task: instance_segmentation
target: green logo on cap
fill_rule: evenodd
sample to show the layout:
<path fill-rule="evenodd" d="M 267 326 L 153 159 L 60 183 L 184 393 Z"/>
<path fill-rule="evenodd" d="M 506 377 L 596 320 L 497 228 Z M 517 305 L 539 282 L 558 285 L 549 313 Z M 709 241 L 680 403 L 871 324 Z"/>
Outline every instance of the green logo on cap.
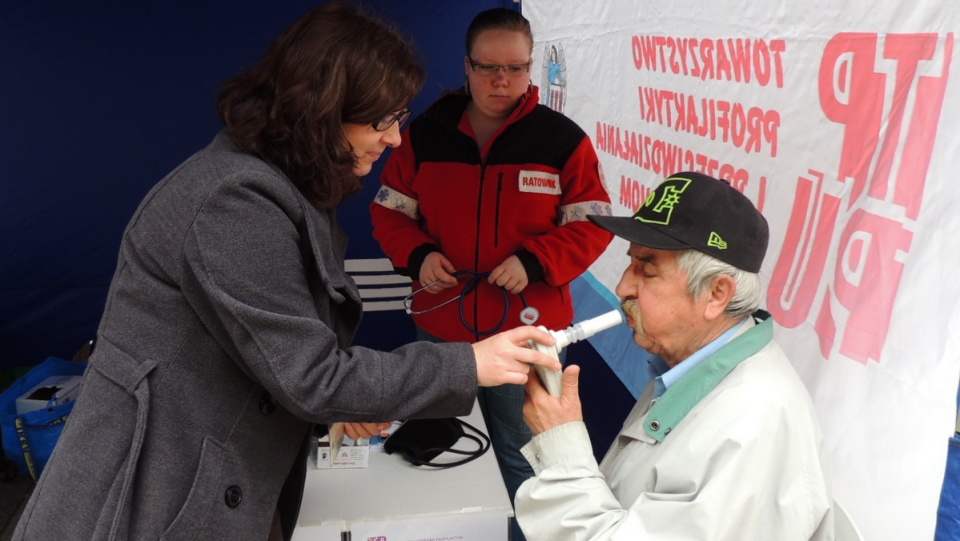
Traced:
<path fill-rule="evenodd" d="M 635 214 L 634 218 L 645 223 L 664 225 L 669 225 L 674 207 L 680 203 L 682 195 L 692 181 L 676 177 L 667 179 L 647 198 L 639 211 Z"/>
<path fill-rule="evenodd" d="M 728 247 L 727 242 L 722 239 L 719 234 L 715 232 L 711 232 L 707 244 L 708 246 L 717 248 L 724 251 Z"/>

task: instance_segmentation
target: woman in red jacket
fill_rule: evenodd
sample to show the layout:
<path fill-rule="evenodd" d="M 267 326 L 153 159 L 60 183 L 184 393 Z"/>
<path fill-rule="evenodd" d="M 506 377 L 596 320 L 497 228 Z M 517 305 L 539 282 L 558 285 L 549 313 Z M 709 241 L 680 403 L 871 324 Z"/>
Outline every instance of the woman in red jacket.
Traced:
<path fill-rule="evenodd" d="M 602 254 L 613 236 L 586 220 L 588 215 L 610 215 L 610 198 L 601 180 L 598 159 L 588 135 L 571 120 L 539 103 L 538 89 L 530 84 L 533 38 L 528 21 L 517 10 L 498 8 L 479 13 L 468 28 L 464 64 L 467 80 L 463 90 L 446 94 L 412 122 L 403 139 L 408 143 L 394 150 L 384 168 L 381 188 L 371 206 L 374 235 L 398 272 L 413 278 L 412 287 L 432 294 L 414 294 L 411 310 L 421 338 L 443 341 L 476 341 L 490 333 L 530 322 L 557 330 L 571 325 L 574 313 L 568 285 Z M 519 484 L 533 473 L 518 449 L 531 438 L 522 416 L 523 387 L 503 386 L 493 392 L 480 391 L 480 402 L 511 500 Z"/>

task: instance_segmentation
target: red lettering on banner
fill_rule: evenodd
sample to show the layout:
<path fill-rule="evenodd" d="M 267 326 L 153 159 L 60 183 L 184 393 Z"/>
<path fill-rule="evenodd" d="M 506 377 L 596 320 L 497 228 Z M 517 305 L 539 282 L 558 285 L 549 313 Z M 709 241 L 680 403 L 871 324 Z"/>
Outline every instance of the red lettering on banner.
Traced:
<path fill-rule="evenodd" d="M 824 51 L 819 81 L 821 104 L 827 117 L 845 126 L 844 138 L 839 167 L 839 178 L 853 180 L 851 205 L 856 204 L 869 183 L 871 197 L 887 201 L 892 166 L 897 163 L 896 156 L 900 153 L 899 168 L 894 179 L 896 185 L 892 202 L 904 207 L 909 218 L 917 219 L 948 77 L 954 38 L 951 32 L 940 45 L 941 37 L 931 34 L 891 35 L 886 38 L 882 61 L 877 61 L 878 34 L 840 34 L 831 39 Z M 894 78 L 893 95 L 897 97 L 891 105 L 888 116 L 883 116 L 886 81 L 891 74 Z M 902 129 L 905 116 L 910 122 L 905 138 Z M 881 140 L 880 127 L 888 126 Z M 939 62 L 933 62 L 936 52 L 940 54 Z M 913 105 L 913 110 L 906 110 L 907 105 Z"/>
<path fill-rule="evenodd" d="M 840 305 L 850 310 L 840 345 L 840 353 L 864 365 L 871 359 L 878 361 L 889 329 L 893 306 L 903 267 L 901 254 L 909 252 L 912 236 L 899 222 L 858 209 L 852 215 L 840 236 L 835 264 L 832 291 Z M 786 328 L 795 328 L 807 320 L 826 272 L 827 257 L 830 253 L 841 207 L 841 199 L 823 192 L 824 179 L 822 174 L 810 171 L 815 179 L 799 178 L 789 223 L 783 245 L 796 247 L 793 251 L 785 249 L 776 264 L 768 291 L 768 306 L 778 322 Z M 831 305 L 833 297 L 829 284 L 815 325 L 824 357 L 829 357 L 831 349 L 837 341 L 836 335 L 838 327 Z"/>
<path fill-rule="evenodd" d="M 740 191 L 746 193 L 750 183 L 750 175 L 748 171 L 729 163 L 723 163 L 716 159 L 659 139 L 627 130 L 615 125 L 597 122 L 594 143 L 597 151 L 609 154 L 653 173 L 660 178 L 682 171 L 696 171 L 727 180 Z M 632 209 L 638 208 L 640 204 L 633 204 L 638 196 L 633 180 L 622 176 L 620 203 Z M 760 177 L 758 207 L 763 210 L 763 191 L 765 187 L 765 177 Z"/>
<path fill-rule="evenodd" d="M 748 40 L 738 40 L 728 39 L 729 57 L 729 63 L 733 70 L 735 81 L 749 83 L 751 76 L 751 59 L 750 51 L 752 42 Z"/>
<path fill-rule="evenodd" d="M 836 36 L 825 46 L 819 76 L 820 101 L 826 117 L 845 126 L 837 177 L 828 185 L 823 174 L 811 170 L 812 179 L 799 178 L 784 246 L 775 267 L 768 292 L 768 306 L 780 324 L 791 329 L 807 321 L 815 302 L 821 301 L 814 325 L 825 358 L 835 351 L 857 362 L 879 361 L 886 341 L 905 263 L 912 244 L 912 222 L 919 218 L 921 201 L 947 83 L 954 41 L 953 34 L 897 34 L 887 35 L 845 33 Z M 826 267 L 829 253 L 836 253 L 832 275 Z M 893 101 L 886 104 L 887 88 Z M 830 193 L 843 193 L 843 199 Z"/>
<path fill-rule="evenodd" d="M 784 247 L 773 271 L 767 294 L 768 307 L 778 323 L 788 328 L 794 328 L 806 321 L 811 311 L 830 250 L 841 199 L 822 193 L 823 177 L 821 173 L 810 171 L 814 179 L 799 177 L 796 187 L 793 206 L 783 242 Z"/>
<path fill-rule="evenodd" d="M 843 232 L 840 241 L 834 280 L 836 297 L 843 307 L 856 307 L 850 310 L 839 352 L 844 355 L 863 364 L 870 359 L 879 360 L 889 329 L 895 298 L 898 290 L 903 269 L 901 254 L 909 253 L 913 233 L 906 230 L 902 223 L 860 209 L 854 213 Z M 825 330 L 820 323 L 817 327 L 818 336 L 823 336 Z"/>
<path fill-rule="evenodd" d="M 713 56 L 714 47 L 713 46 L 713 40 L 709 39 L 702 39 L 700 42 L 700 58 L 703 66 L 703 70 L 700 77 L 704 80 L 717 78 L 714 73 Z"/>
<path fill-rule="evenodd" d="M 697 78 L 748 83 L 754 80 L 761 86 L 768 86 L 772 82 L 778 88 L 784 87 L 784 76 L 782 56 L 786 49 L 786 42 L 781 39 L 770 40 L 745 38 L 712 39 L 685 38 L 669 36 L 644 36 L 634 35 L 631 41 L 634 65 L 637 70 L 658 71 Z"/>
<path fill-rule="evenodd" d="M 632 40 L 632 46 L 634 62 L 636 69 L 643 69 L 645 66 L 648 70 L 657 71 L 656 62 L 656 49 L 653 36 L 634 36 Z"/>
<path fill-rule="evenodd" d="M 621 181 L 619 203 L 633 211 L 637 210 L 652 192 L 652 188 L 646 187 L 637 180 L 629 178 L 625 176 L 621 176 Z"/>
<path fill-rule="evenodd" d="M 766 110 L 736 102 L 703 98 L 698 101 L 694 96 L 667 90 L 638 86 L 640 116 L 644 121 L 674 128 L 678 132 L 685 132 L 732 144 L 748 153 L 767 150 L 771 157 L 776 157 L 778 149 L 778 135 L 781 119 L 779 112 L 775 110 Z"/>
<path fill-rule="evenodd" d="M 851 202 L 858 200 L 864 189 L 871 160 L 863 160 L 868 156 L 873 156 L 879 136 L 884 98 L 885 75 L 872 70 L 877 43 L 876 34 L 840 34 L 831 39 L 825 47 L 819 75 L 819 93 L 821 106 L 828 119 L 846 126 L 838 171 L 840 179 L 851 178 L 853 182 Z"/>
<path fill-rule="evenodd" d="M 906 209 L 908 218 L 916 219 L 919 214 L 925 180 L 933 148 L 952 57 L 953 34 L 948 34 L 942 50 L 942 64 L 938 65 L 935 58 L 939 38 L 936 34 L 897 35 L 887 36 L 884 57 L 895 61 L 897 66 L 894 96 L 910 93 L 916 96 L 913 110 L 907 110 L 908 100 L 895 102 L 897 106 L 891 113 L 891 123 L 896 122 L 896 134 L 892 128 L 887 133 L 880 151 L 877 179 L 871 186 L 871 196 L 885 200 L 891 173 L 896 184 L 893 202 Z M 890 172 L 898 151 L 902 154 L 899 170 L 894 173 Z M 911 123 L 906 127 L 905 142 L 901 141 L 900 134 L 905 119 Z"/>
<path fill-rule="evenodd" d="M 701 70 L 699 61 L 697 56 L 692 53 L 692 51 L 697 49 L 698 45 L 698 40 L 695 38 L 689 40 L 689 44 L 688 51 L 690 51 L 690 55 L 691 67 L 690 75 L 699 79 L 701 75 Z M 680 41 L 686 41 L 685 39 Z M 686 74 L 686 71 L 683 73 Z"/>
<path fill-rule="evenodd" d="M 769 82 L 769 73 L 773 74 L 777 88 L 783 88 L 784 79 L 781 55 L 786 49 L 786 41 L 779 39 L 777 40 L 771 40 L 769 44 L 769 51 L 766 50 L 766 42 L 759 42 L 757 50 L 760 54 L 755 56 L 755 63 L 758 67 L 757 71 L 758 81 L 762 86 L 766 86 Z"/>

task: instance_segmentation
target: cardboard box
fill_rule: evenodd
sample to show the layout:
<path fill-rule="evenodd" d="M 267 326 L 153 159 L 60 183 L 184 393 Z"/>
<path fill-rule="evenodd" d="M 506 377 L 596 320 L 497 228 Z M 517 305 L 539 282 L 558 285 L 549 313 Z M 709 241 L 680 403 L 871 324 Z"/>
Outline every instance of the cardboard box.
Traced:
<path fill-rule="evenodd" d="M 394 420 L 389 428 L 382 433 L 369 439 L 353 440 L 344 433 L 344 425 L 340 423 L 334 423 L 329 426 L 330 433 L 315 440 L 312 451 L 315 467 L 319 469 L 342 468 L 366 468 L 369 463 L 369 456 L 371 452 L 383 452 L 383 442 L 398 429 L 402 422 Z"/>
<path fill-rule="evenodd" d="M 79 393 L 82 380 L 82 375 L 55 375 L 47 378 L 16 399 L 17 414 L 21 414 L 67 403 L 75 400 Z"/>
<path fill-rule="evenodd" d="M 352 440 L 344 442 L 338 446 L 331 446 L 328 435 L 318 439 L 315 449 L 315 461 L 317 469 L 344 468 L 366 468 L 369 463 L 370 445 L 353 443 Z"/>

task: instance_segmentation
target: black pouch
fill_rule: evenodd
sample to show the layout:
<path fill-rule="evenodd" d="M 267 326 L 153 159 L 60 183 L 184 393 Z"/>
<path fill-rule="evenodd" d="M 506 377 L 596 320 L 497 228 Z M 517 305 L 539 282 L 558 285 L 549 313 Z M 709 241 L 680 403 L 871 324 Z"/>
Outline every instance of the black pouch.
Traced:
<path fill-rule="evenodd" d="M 481 456 L 489 449 L 490 441 L 486 434 L 457 418 L 441 418 L 439 419 L 416 419 L 406 420 L 399 428 L 384 441 L 383 448 L 388 454 L 399 453 L 413 465 L 446 468 L 466 463 Z M 468 456 L 463 459 L 450 462 L 437 463 L 432 460 L 444 452 Z M 464 437 L 477 443 L 477 448 L 473 450 L 462 450 L 453 448 Z M 479 438 L 464 431 L 465 426 L 480 436 Z"/>

